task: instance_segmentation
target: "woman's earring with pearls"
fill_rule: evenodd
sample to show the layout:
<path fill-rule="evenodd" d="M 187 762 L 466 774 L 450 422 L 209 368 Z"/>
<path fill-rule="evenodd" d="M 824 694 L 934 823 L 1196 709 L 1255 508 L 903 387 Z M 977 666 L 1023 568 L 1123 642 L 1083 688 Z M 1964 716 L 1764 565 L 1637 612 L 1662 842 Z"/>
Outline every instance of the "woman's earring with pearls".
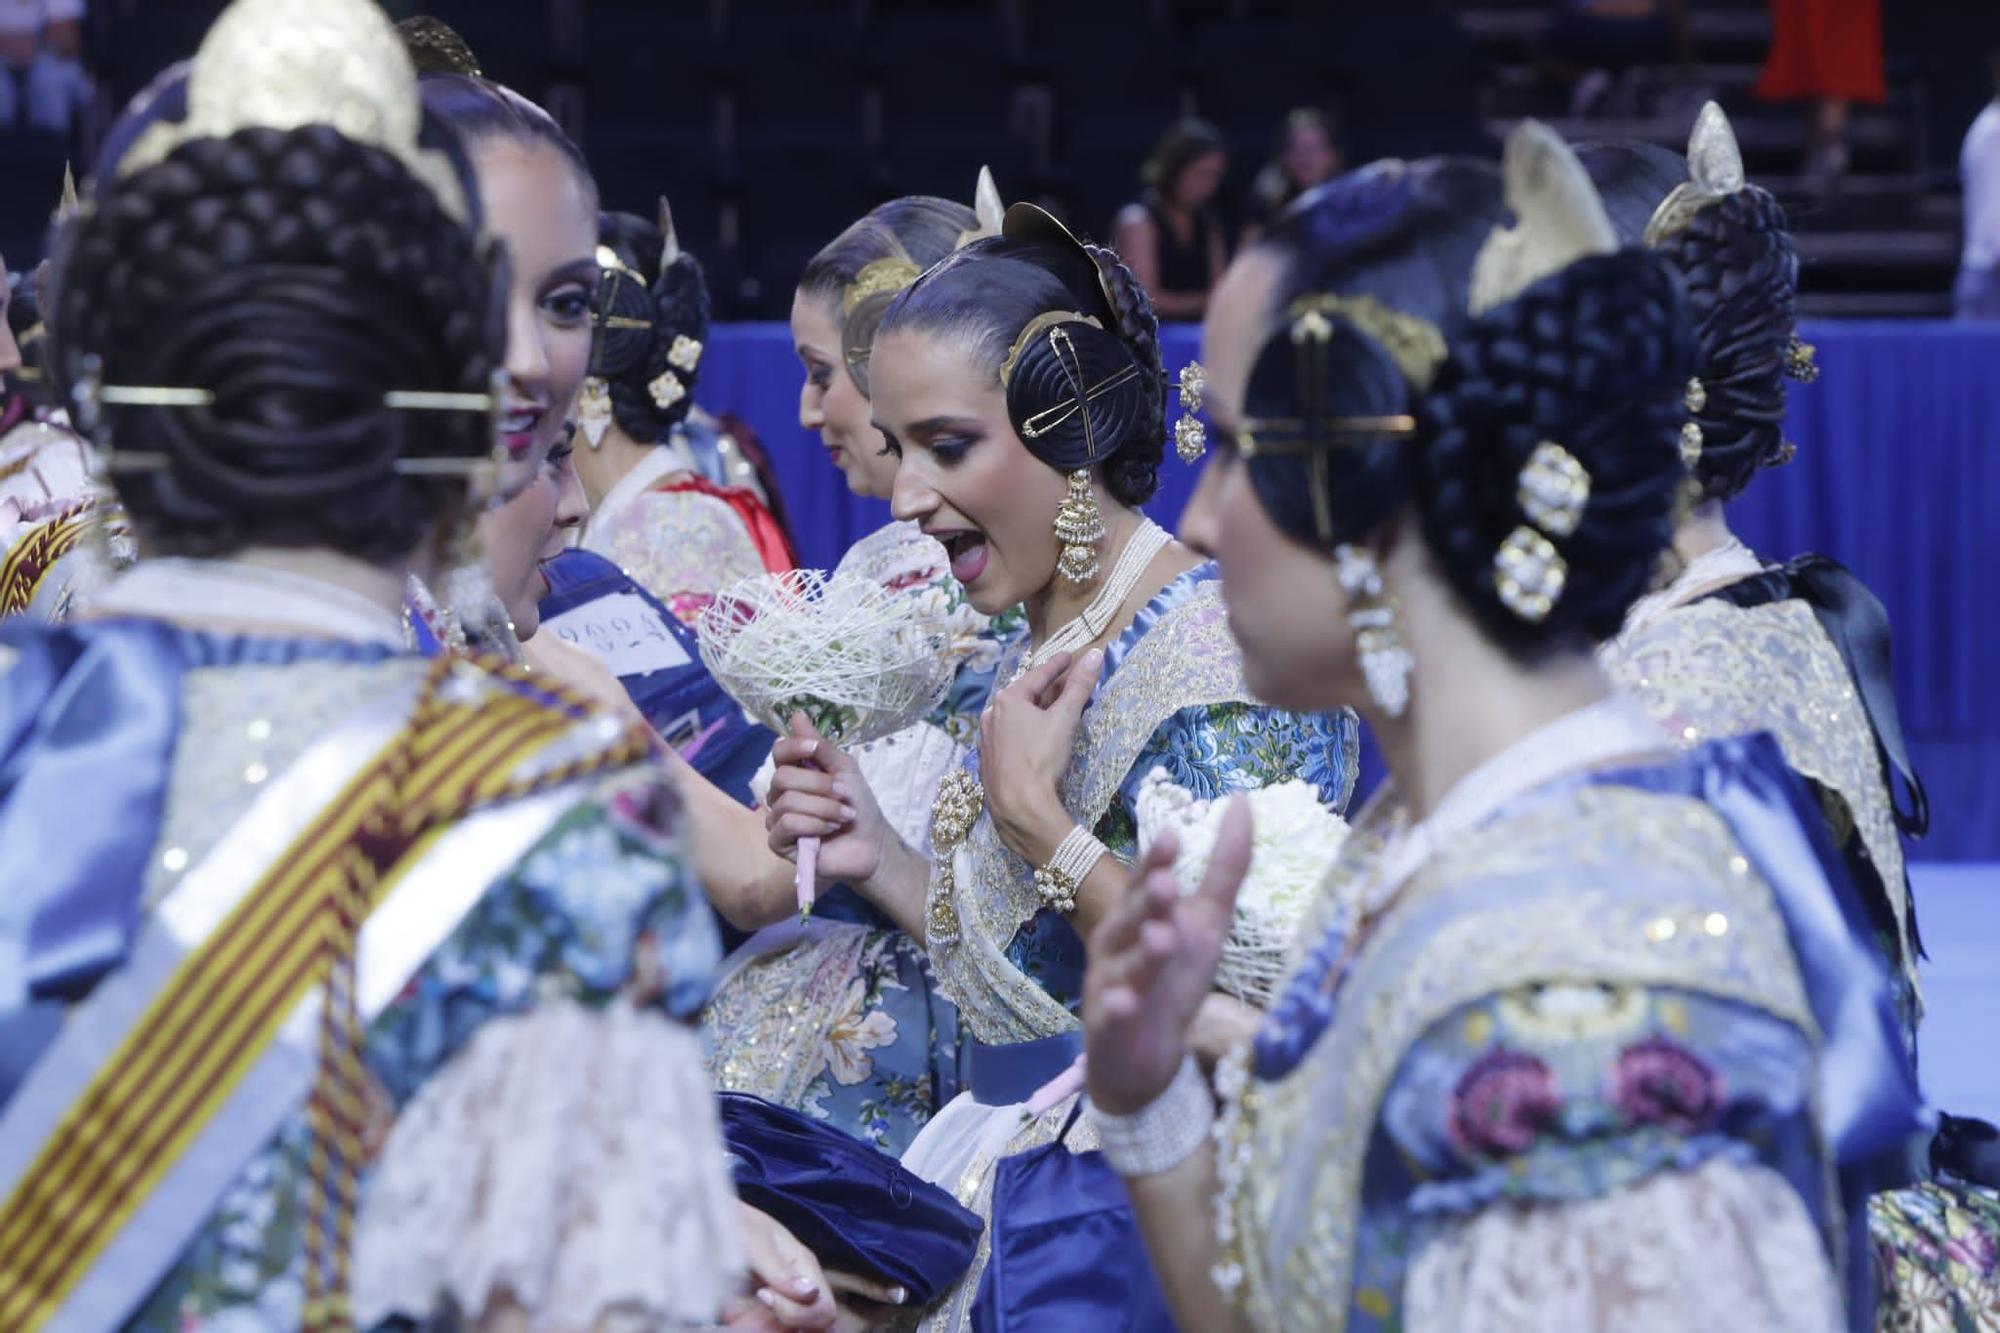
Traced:
<path fill-rule="evenodd" d="M 1063 577 L 1074 583 L 1088 583 L 1097 577 L 1101 567 L 1099 545 L 1108 534 L 1091 483 L 1089 469 L 1079 469 L 1069 474 L 1067 492 L 1057 512 L 1053 527 L 1060 546 L 1058 568 Z"/>
<path fill-rule="evenodd" d="M 1406 710 L 1409 697 L 1408 677 L 1414 665 L 1414 659 L 1402 642 L 1396 628 L 1393 602 L 1385 593 L 1377 563 L 1369 551 L 1344 542 L 1335 548 L 1337 575 L 1351 607 L 1347 620 L 1356 634 L 1358 659 L 1372 699 L 1389 717 L 1400 717 Z"/>

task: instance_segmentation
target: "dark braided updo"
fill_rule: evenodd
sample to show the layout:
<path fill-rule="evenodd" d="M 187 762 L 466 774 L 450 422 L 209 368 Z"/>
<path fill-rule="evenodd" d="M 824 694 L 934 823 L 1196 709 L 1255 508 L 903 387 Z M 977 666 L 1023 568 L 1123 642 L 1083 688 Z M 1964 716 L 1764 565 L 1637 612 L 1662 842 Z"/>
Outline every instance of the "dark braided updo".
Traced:
<path fill-rule="evenodd" d="M 1354 319 L 1334 317 L 1320 407 L 1330 417 L 1412 416 L 1414 435 L 1354 438 L 1330 448 L 1324 488 L 1316 487 L 1309 456 L 1261 451 L 1245 461 L 1260 501 L 1282 531 L 1320 550 L 1364 540 L 1404 509 L 1412 511 L 1439 569 L 1489 638 L 1520 661 L 1591 645 L 1617 629 L 1630 602 L 1643 591 L 1668 540 L 1675 490 L 1684 475 L 1678 450 L 1679 400 L 1690 356 L 1684 304 L 1665 265 L 1640 250 L 1584 258 L 1475 317 L 1466 308 L 1474 259 L 1504 213 L 1500 177 L 1488 165 L 1452 158 L 1385 164 L 1342 178 L 1302 197 L 1263 243 L 1285 262 L 1275 302 L 1279 326 L 1255 363 L 1245 395 L 1245 418 L 1301 420 L 1308 414 L 1287 312 L 1298 298 L 1319 292 L 1365 302 L 1434 327 L 1443 356 L 1427 386 L 1412 382 L 1387 340 Z M 1545 439 L 1559 443 L 1590 475 L 1589 499 L 1573 532 L 1548 535 L 1567 565 L 1567 583 L 1545 618 L 1531 622 L 1504 604 L 1496 586 L 1495 555 L 1514 529 L 1529 522 L 1519 495 L 1522 470 Z"/>
<path fill-rule="evenodd" d="M 1781 433 L 1787 398 L 1787 357 L 1796 329 L 1798 260 L 1784 208 L 1766 189 L 1750 184 L 1700 209 L 1685 227 L 1659 241 L 1656 248 L 1680 275 L 1696 330 L 1695 376 L 1701 380 L 1706 402 L 1691 415 L 1704 437 L 1694 473 L 1705 499 L 1728 500 L 1741 493 L 1760 469 L 1784 462 L 1790 453 Z M 1604 198 L 1621 238 L 1636 244 L 1659 204 L 1688 177 L 1684 156 L 1649 144 L 1614 143 L 1588 146 L 1578 153 Z"/>
<path fill-rule="evenodd" d="M 53 360 L 67 388 L 95 356 L 106 384 L 204 388 L 216 395 L 210 407 L 107 406 L 97 436 L 117 453 L 161 454 L 163 470 L 118 472 L 119 495 L 154 550 L 215 555 L 250 545 L 322 546 L 380 562 L 408 556 L 464 499 L 463 477 L 401 474 L 395 464 L 410 457 L 480 460 L 492 449 L 491 421 L 481 412 L 390 410 L 381 401 L 392 389 L 484 394 L 500 354 L 502 329 L 493 273 L 468 230 L 395 157 L 318 124 L 294 130 L 258 128 L 183 144 L 163 161 L 125 176 L 101 175 L 95 203 L 64 230 L 56 259 Z"/>
<path fill-rule="evenodd" d="M 684 366 L 670 359 L 680 338 L 705 347 L 709 337 L 710 299 L 699 260 L 683 250 L 662 270 L 666 237 L 661 228 L 633 214 L 609 213 L 600 216 L 599 243 L 614 253 L 625 271 L 607 267 L 594 317 L 598 323 L 589 373 L 606 381 L 616 422 L 631 438 L 642 443 L 662 442 L 691 409 L 701 361 Z M 681 392 L 662 408 L 650 386 L 667 375 Z"/>
<path fill-rule="evenodd" d="M 1006 384 L 1009 415 L 1025 446 L 1039 459 L 1063 473 L 1098 465 L 1107 491 L 1122 505 L 1138 507 L 1155 494 L 1164 447 L 1164 392 L 1157 317 L 1148 295 L 1113 250 L 1096 246 L 1075 247 L 1012 235 L 979 239 L 943 259 L 898 297 L 883 318 L 878 337 L 897 330 L 916 330 L 961 340 L 983 372 L 998 382 L 1010 349 L 1032 320 L 1052 312 L 1076 312 L 1096 322 L 1064 325 L 1071 352 L 1058 356 L 1045 338 L 1031 339 L 1009 371 Z M 1078 382 L 1093 388 L 1129 371 L 1118 387 L 1089 398 L 1079 410 L 1030 436 L 1030 418 L 1076 399 Z"/>

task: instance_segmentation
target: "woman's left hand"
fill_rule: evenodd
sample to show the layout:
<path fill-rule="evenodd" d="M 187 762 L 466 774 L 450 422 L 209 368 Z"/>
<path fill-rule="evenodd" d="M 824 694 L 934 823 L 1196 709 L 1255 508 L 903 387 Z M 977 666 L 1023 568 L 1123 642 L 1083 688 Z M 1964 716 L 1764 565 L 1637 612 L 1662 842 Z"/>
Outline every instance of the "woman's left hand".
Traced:
<path fill-rule="evenodd" d="M 1075 822 L 1062 806 L 1057 787 L 1071 760 L 1076 731 L 1102 669 L 1103 653 L 1095 650 L 1077 659 L 1060 653 L 996 694 L 981 717 L 979 768 L 987 806 L 1003 841 L 1017 854 L 1036 866 L 1046 861 Z"/>

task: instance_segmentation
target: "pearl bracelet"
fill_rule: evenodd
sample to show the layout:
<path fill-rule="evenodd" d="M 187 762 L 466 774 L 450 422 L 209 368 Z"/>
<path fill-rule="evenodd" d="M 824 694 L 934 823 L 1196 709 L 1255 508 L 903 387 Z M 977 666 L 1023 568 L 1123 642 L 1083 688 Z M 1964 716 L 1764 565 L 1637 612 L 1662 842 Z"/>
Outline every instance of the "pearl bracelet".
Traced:
<path fill-rule="evenodd" d="M 1037 893 L 1045 907 L 1066 915 L 1077 910 L 1076 894 L 1078 887 L 1109 849 L 1081 825 L 1072 828 L 1059 845 L 1047 864 L 1035 872 L 1034 882 Z"/>
<path fill-rule="evenodd" d="M 1193 1055 L 1189 1054 L 1166 1089 L 1149 1104 L 1131 1115 L 1111 1115 L 1093 1105 L 1090 1112 L 1097 1126 L 1105 1161 L 1123 1178 L 1159 1174 L 1182 1164 L 1208 1141 L 1215 1118 L 1214 1103 Z"/>

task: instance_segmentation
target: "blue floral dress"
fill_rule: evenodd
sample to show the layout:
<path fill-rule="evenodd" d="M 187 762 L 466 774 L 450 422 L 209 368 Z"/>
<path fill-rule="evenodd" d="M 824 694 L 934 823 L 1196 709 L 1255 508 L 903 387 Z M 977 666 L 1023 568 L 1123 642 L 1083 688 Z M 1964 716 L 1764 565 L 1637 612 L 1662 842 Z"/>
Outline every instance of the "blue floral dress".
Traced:
<path fill-rule="evenodd" d="M 622 1123 L 598 1128 L 625 1138 L 612 1170 L 638 1175 L 675 1233 L 609 1247 L 686 1275 L 669 1244 L 725 1275 L 736 1263 L 733 1213 L 709 1096 L 689 1022 L 707 995 L 721 953 L 711 915 L 676 846 L 673 795 L 648 771 L 617 769 L 556 791 L 568 807 L 477 898 L 365 1030 L 366 1105 L 355 1288 L 357 1307 L 429 1319 L 447 1303 L 478 1308 L 486 1293 L 454 1286 L 454 1272 L 385 1273 L 367 1257 L 371 1238 L 438 1230 L 438 1207 L 465 1214 L 482 1186 L 552 1187 L 531 1178 L 551 1164 L 528 1148 L 532 1122 L 577 1108 L 532 1108 L 482 1087 L 483 1112 L 470 1120 L 436 1116 L 446 1088 L 511 1061 L 529 1072 L 548 1055 L 537 1025 L 558 1020 L 572 1039 L 604 1043 L 627 1067 L 594 1069 L 599 1084 L 575 1095 L 611 1098 L 607 1085 L 647 1091 L 614 1101 Z M 141 728 L 149 717 L 174 716 L 164 772 L 139 776 L 158 791 L 158 829 L 136 846 L 150 848 L 142 899 L 148 913 L 242 818 L 267 770 L 273 782 L 357 707 L 420 676 L 425 664 L 389 650 L 325 641 L 149 631 L 138 641 L 123 622 L 96 622 L 56 631 L 78 640 L 85 662 L 166 646 L 159 673 L 128 676 L 142 689 L 172 691 L 171 707 L 155 710 L 120 701 Z M 302 1107 L 238 1171 L 210 1215 L 123 1327 L 157 1331 L 297 1329 L 304 1297 L 302 1233 L 310 1136 Z M 527 1247 L 490 1254 L 488 1275 L 557 1303 L 584 1290 L 545 1267 L 557 1242 L 550 1217 L 511 1219 Z M 50 1002 L 0 995 L 0 1044 L 51 1040 L 46 1027 L 15 1021 Z M 445 1120 L 458 1153 L 480 1155 L 482 1179 L 438 1167 Z M 615 1294 L 674 1308 L 687 1298 L 648 1280 Z M 24 917 L 0 911 L 0 959 L 26 939 Z M 0 685 L 17 653 L 37 650 L 19 631 L 0 650 Z M 0 1070 L 31 1071 L 34 1049 L 0 1050 Z M 0 735 L 35 744 L 12 727 L 6 706 L 26 706 L 18 693 L 0 709 Z M 85 837 L 129 836 L 135 831 L 83 825 Z M 590 1232 L 572 1226 L 566 1240 L 589 1247 Z M 581 1116 L 570 1123 L 580 1138 L 594 1135 Z M 0 1079 L 0 1113 L 14 1086 Z"/>
<path fill-rule="evenodd" d="M 891 1154 L 899 1154 L 961 1087 L 961 1027 L 955 1007 L 939 992 L 921 946 L 844 885 L 820 895 L 809 924 L 768 927 L 735 955 L 702 1019 L 712 1075 L 721 1089 L 754 1093 L 847 1130 Z M 926 819 L 939 782 L 961 759 L 974 738 L 1004 650 L 1020 636 L 1025 622 L 1018 608 L 989 618 L 970 606 L 940 547 L 910 524 L 897 522 L 861 541 L 842 561 L 841 572 L 863 575 L 916 600 L 921 612 L 947 624 L 955 671 L 946 696 L 925 721 L 856 752 L 856 757 L 891 826 L 912 846 L 927 851 Z"/>

